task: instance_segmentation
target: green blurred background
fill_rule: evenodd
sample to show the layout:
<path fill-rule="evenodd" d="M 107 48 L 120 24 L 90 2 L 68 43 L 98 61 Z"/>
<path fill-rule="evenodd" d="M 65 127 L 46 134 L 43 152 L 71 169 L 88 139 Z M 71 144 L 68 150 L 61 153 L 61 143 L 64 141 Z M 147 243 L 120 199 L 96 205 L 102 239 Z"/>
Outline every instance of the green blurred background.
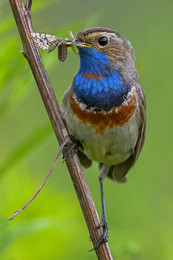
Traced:
<path fill-rule="evenodd" d="M 87 0 L 59 1 L 33 0 L 32 17 L 34 31 L 54 34 L 60 37 L 68 37 L 68 31 L 72 30 L 74 34 L 87 27 L 94 26 L 106 26 L 111 27 L 122 33 L 132 44 L 135 50 L 137 70 L 147 99 L 147 136 L 144 148 L 137 163 L 129 174 L 128 182 L 124 185 L 117 184 L 109 180 L 105 180 L 105 195 L 109 228 L 109 244 L 114 259 L 125 260 L 173 260 L 173 189 L 172 185 L 173 161 L 172 142 L 173 124 L 173 72 L 173 53 L 172 49 L 173 35 L 173 0 L 162 1 L 158 0 L 148 1 L 130 0 L 119 1 Z M 6 219 L 16 210 L 25 204 L 39 186 L 51 167 L 58 150 L 58 145 L 46 112 L 27 62 L 21 53 L 22 44 L 7 0 L 1 0 L 0 5 L 0 259 L 11 260 L 31 259 L 35 260 L 48 259 L 96 259 L 95 252 L 87 253 L 92 246 L 84 219 L 65 164 L 60 161 L 48 183 L 34 202 L 14 220 L 9 223 Z M 40 51 L 58 100 L 61 103 L 64 92 L 71 83 L 73 78 L 79 67 L 79 57 L 69 50 L 68 58 L 64 63 L 58 62 L 56 50 L 49 54 L 45 51 Z M 84 171 L 99 214 L 101 212 L 97 165 L 94 164 L 91 169 Z"/>

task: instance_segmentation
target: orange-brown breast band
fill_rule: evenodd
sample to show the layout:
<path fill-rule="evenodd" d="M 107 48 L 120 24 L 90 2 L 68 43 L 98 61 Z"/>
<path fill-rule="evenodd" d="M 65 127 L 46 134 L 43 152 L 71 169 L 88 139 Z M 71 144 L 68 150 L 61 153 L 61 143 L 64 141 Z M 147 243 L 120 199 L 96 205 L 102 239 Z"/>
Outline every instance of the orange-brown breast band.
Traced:
<path fill-rule="evenodd" d="M 70 105 L 72 110 L 75 115 L 80 121 L 84 123 L 89 124 L 96 128 L 96 133 L 103 135 L 106 127 L 112 128 L 116 126 L 122 126 L 126 123 L 127 123 L 134 113 L 136 109 L 137 105 L 137 100 L 135 95 L 134 94 L 130 97 L 129 101 L 127 101 L 123 103 L 119 106 L 118 107 L 114 107 L 111 109 L 107 111 L 98 111 L 90 109 L 82 109 L 79 102 L 74 98 L 72 94 L 70 96 Z"/>
<path fill-rule="evenodd" d="M 100 79 L 104 78 L 104 75 L 101 74 L 99 75 L 92 73 L 83 73 L 83 75 L 84 77 L 89 79 L 93 78 L 94 79 Z"/>

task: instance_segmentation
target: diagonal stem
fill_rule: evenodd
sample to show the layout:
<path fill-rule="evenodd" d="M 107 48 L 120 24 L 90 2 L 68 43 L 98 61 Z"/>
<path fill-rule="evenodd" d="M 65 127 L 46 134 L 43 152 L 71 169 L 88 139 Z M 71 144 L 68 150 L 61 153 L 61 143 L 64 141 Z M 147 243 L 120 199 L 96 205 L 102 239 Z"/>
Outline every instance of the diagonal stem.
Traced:
<path fill-rule="evenodd" d="M 27 60 L 29 64 L 35 79 L 38 88 L 44 104 L 53 127 L 55 134 L 60 145 L 64 140 L 67 135 L 68 137 L 68 132 L 63 121 L 60 111 L 59 106 L 45 69 L 40 55 L 38 49 L 33 42 L 31 38 L 32 25 L 30 17 L 30 8 L 32 2 L 31 0 L 27 0 L 27 6 L 25 6 L 22 0 L 9 0 L 11 7 L 20 35 L 23 45 L 23 53 Z M 99 224 L 99 220 L 98 215 L 87 184 L 84 175 L 77 155 L 72 156 L 74 157 L 67 158 L 66 163 L 78 198 L 91 238 L 94 245 L 98 241 L 102 234 L 102 229 L 97 230 L 96 228 Z M 111 253 L 109 249 L 108 243 L 100 245 L 95 251 L 98 259 L 112 259 Z"/>

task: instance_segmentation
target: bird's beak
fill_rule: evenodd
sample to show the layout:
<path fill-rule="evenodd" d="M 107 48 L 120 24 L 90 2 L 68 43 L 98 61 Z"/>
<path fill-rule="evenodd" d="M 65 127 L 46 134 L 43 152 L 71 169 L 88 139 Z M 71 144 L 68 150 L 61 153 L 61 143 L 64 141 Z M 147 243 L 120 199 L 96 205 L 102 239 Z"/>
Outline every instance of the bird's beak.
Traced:
<path fill-rule="evenodd" d="M 69 32 L 70 40 L 66 40 L 63 42 L 66 42 L 66 45 L 71 47 L 72 45 L 80 48 L 85 47 L 89 47 L 90 49 L 91 45 L 91 44 L 83 42 L 78 41 L 78 39 L 74 37 L 73 33 L 71 31 Z"/>
<path fill-rule="evenodd" d="M 83 42 L 79 42 L 76 38 L 73 40 L 68 39 L 70 40 L 64 40 L 64 42 L 67 46 L 71 47 L 71 45 L 75 45 L 75 46 L 80 48 L 84 47 L 88 47 L 91 48 L 91 44 Z"/>
<path fill-rule="evenodd" d="M 84 42 L 80 42 L 77 38 L 76 39 L 73 35 L 71 31 L 69 33 L 70 39 L 67 39 L 60 43 L 63 45 L 66 45 L 67 47 L 71 47 L 74 53 L 77 54 L 78 54 L 78 48 L 85 48 L 83 47 L 91 48 L 92 46 L 91 44 Z"/>
<path fill-rule="evenodd" d="M 76 47 L 82 48 L 85 47 L 91 48 L 91 44 L 83 42 L 80 42 L 76 40 L 76 44 L 75 42 Z"/>

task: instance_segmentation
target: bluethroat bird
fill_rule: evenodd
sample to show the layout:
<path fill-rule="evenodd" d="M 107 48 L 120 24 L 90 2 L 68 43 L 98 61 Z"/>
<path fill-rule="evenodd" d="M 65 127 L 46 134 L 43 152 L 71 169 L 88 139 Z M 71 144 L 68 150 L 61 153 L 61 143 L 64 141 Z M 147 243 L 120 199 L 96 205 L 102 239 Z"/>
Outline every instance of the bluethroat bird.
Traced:
<path fill-rule="evenodd" d="M 94 247 L 95 248 L 108 240 L 108 228 L 106 216 L 103 187 L 103 181 L 106 176 L 117 182 L 125 182 L 127 173 L 135 163 L 140 153 L 143 146 L 145 137 L 146 111 L 145 99 L 144 94 L 138 80 L 138 76 L 135 65 L 135 58 L 133 49 L 130 43 L 119 33 L 112 29 L 103 27 L 96 27 L 86 29 L 78 33 L 75 39 L 75 44 L 78 48 L 80 59 L 80 67 L 78 72 L 74 78 L 71 86 L 66 92 L 63 99 L 61 108 L 62 114 L 70 134 L 79 142 L 78 156 L 83 166 L 87 168 L 92 165 L 92 160 L 98 162 L 100 171 L 99 176 L 99 180 L 101 193 L 102 213 L 102 218 L 100 224 L 97 228 L 103 227 L 104 233 L 100 240 Z"/>

